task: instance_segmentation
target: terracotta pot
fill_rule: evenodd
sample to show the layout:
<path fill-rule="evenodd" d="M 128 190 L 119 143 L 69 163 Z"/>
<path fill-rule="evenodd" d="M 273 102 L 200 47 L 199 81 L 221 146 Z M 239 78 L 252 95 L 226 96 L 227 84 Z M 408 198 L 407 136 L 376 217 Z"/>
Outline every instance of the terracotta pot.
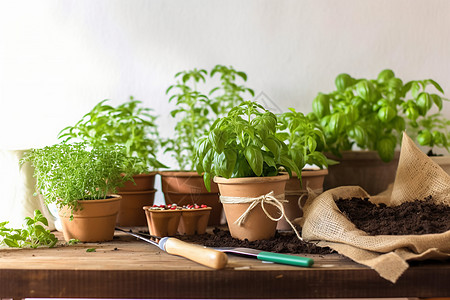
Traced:
<path fill-rule="evenodd" d="M 130 181 L 125 182 L 123 187 L 119 188 L 118 192 L 120 193 L 125 192 L 148 191 L 153 190 L 154 188 L 155 176 L 158 172 L 149 172 L 151 173 L 139 174 L 133 176 L 134 183 Z"/>
<path fill-rule="evenodd" d="M 341 186 L 352 185 L 360 186 L 371 195 L 376 195 L 386 190 L 390 184 L 394 182 L 399 159 L 399 151 L 396 152 L 393 160 L 387 163 L 383 162 L 375 151 L 344 151 L 341 159 L 331 154 L 326 154 L 327 157 L 340 162 L 339 164 L 330 166 L 328 167 L 329 173 L 325 178 L 324 185 L 325 190 Z"/>
<path fill-rule="evenodd" d="M 247 209 L 250 204 L 246 203 L 232 204 L 228 203 L 223 205 L 230 233 L 234 237 L 242 240 L 247 239 L 250 241 L 268 239 L 273 237 L 276 230 L 277 222 L 268 218 L 259 204 L 249 213 L 244 223 L 240 226 L 234 223 Z M 218 184 L 221 196 L 232 197 L 246 197 L 253 198 L 268 194 L 273 191 L 274 196 L 284 194 L 286 181 L 289 179 L 289 175 L 283 173 L 282 175 L 267 177 L 257 177 L 235 178 L 227 179 L 220 177 L 215 177 L 214 181 Z M 269 205 L 265 205 L 266 209 L 272 217 L 279 217 L 279 211 L 275 206 Z"/>
<path fill-rule="evenodd" d="M 170 236 L 174 236 L 177 232 L 180 221 L 182 210 L 155 210 L 148 206 L 143 207 L 146 217 L 150 234 L 161 237 Z"/>
<path fill-rule="evenodd" d="M 112 195 L 111 198 L 99 200 L 80 200 L 81 209 L 73 213 L 73 220 L 70 221 L 71 210 L 66 206 L 59 210 L 58 213 L 61 219 L 63 230 L 63 234 L 66 241 L 73 239 L 77 239 L 83 242 L 94 242 L 109 241 L 113 239 L 117 216 L 120 206 L 120 202 L 122 198 L 120 195 Z"/>
<path fill-rule="evenodd" d="M 301 172 L 302 180 L 302 187 L 296 173 L 292 172 L 292 177 L 286 182 L 285 193 L 285 198 L 288 202 L 283 203 L 285 211 L 286 217 L 291 221 L 303 215 L 302 208 L 307 199 L 307 188 L 312 189 L 317 194 L 323 193 L 323 185 L 325 177 L 328 173 L 328 169 L 319 169 L 317 170 L 305 170 Z M 278 221 L 277 228 L 279 230 L 291 230 L 292 228 L 284 218 Z M 300 197 L 300 203 L 298 202 Z"/>
<path fill-rule="evenodd" d="M 211 192 L 208 192 L 204 184 L 203 177 L 196 172 L 170 171 L 163 171 L 165 172 L 160 172 L 162 189 L 165 198 L 166 204 L 170 204 L 175 203 L 180 206 L 191 204 L 204 204 L 212 208 L 208 224 L 210 226 L 219 226 L 223 209 L 222 205 L 219 200 L 219 192 L 217 184 L 211 181 Z"/>
<path fill-rule="evenodd" d="M 120 208 L 117 219 L 117 225 L 125 227 L 142 226 L 146 226 L 147 222 L 145 213 L 142 208 L 145 206 L 149 206 L 153 205 L 156 189 L 146 191 L 124 192 L 119 193 L 122 197 Z"/>
<path fill-rule="evenodd" d="M 430 156 L 430 158 L 440 166 L 446 173 L 450 175 L 450 156 Z"/>
<path fill-rule="evenodd" d="M 178 228 L 178 233 L 186 235 L 203 234 L 207 231 L 206 230 L 212 208 L 210 206 L 206 208 L 192 209 L 183 209 L 180 221 Z"/>

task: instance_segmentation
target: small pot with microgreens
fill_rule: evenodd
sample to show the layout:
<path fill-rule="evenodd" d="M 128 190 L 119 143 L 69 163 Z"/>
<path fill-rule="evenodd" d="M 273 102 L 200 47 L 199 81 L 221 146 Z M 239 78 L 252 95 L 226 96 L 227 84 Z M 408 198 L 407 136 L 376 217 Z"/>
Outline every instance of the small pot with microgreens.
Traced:
<path fill-rule="evenodd" d="M 386 69 L 379 73 L 377 79 L 357 79 L 347 74 L 339 74 L 335 79 L 336 90 L 328 94 L 319 93 L 313 102 L 313 112 L 310 116 L 317 121 L 323 129 L 326 141 L 327 156 L 340 161 L 339 165 L 329 167 L 329 173 L 325 181 L 325 187 L 329 188 L 344 185 L 360 185 L 370 194 L 376 194 L 386 189 L 389 183 L 393 182 L 398 161 L 398 152 L 397 148 L 401 141 L 402 132 L 405 131 L 412 136 L 416 136 L 417 142 L 423 146 L 435 146 L 449 149 L 449 135 L 446 127 L 440 126 L 446 122 L 440 112 L 443 106 L 443 90 L 439 84 L 431 79 L 410 81 L 405 83 L 390 70 Z M 373 162 L 366 168 L 364 161 Z M 434 88 L 435 92 L 429 91 L 428 87 Z M 359 159 L 360 155 L 365 159 Z"/>
<path fill-rule="evenodd" d="M 128 168 L 133 176 L 117 191 L 123 198 L 117 221 L 119 226 L 146 226 L 146 219 L 141 207 L 153 204 L 155 192 L 154 186 L 156 170 L 167 167 L 155 158 L 160 145 L 158 127 L 156 123 L 157 116 L 153 114 L 151 109 L 141 106 L 142 102 L 130 96 L 130 100 L 115 107 L 107 104 L 108 99 L 101 101 L 79 121 L 73 126 L 69 126 L 60 131 L 59 138 L 65 141 L 74 140 L 84 141 L 94 146 L 101 145 L 123 145 L 131 164 Z"/>
<path fill-rule="evenodd" d="M 208 189 L 212 177 L 219 186 L 220 194 L 231 235 L 236 238 L 252 240 L 267 239 L 271 238 L 275 233 L 277 221 L 285 215 L 283 206 L 285 185 L 292 171 L 299 173 L 298 167 L 289 156 L 286 144 L 276 136 L 277 116 L 255 102 L 245 101 L 240 105 L 230 110 L 227 116 L 216 120 L 211 127 L 207 135 L 199 139 L 196 145 L 196 167 L 199 174 L 203 174 L 205 184 Z M 288 173 L 280 172 L 281 168 Z"/>
<path fill-rule="evenodd" d="M 21 161 L 22 164 L 29 161 L 35 169 L 36 184 L 37 192 L 41 193 L 46 204 L 56 203 L 62 223 L 65 240 L 77 239 L 83 242 L 92 242 L 112 240 L 121 198 L 121 195 L 115 195 L 117 188 L 129 179 L 128 170 L 124 166 L 130 166 L 130 159 L 126 154 L 125 147 L 118 145 L 113 146 L 107 145 L 90 146 L 86 143 L 76 143 L 72 144 L 62 143 L 38 149 L 29 150 Z"/>
<path fill-rule="evenodd" d="M 277 132 L 276 137 L 287 144 L 288 150 L 288 154 L 301 172 L 300 179 L 297 173 L 293 172 L 292 176 L 286 184 L 286 188 L 285 195 L 287 202 L 283 203 L 285 210 L 286 218 L 292 221 L 302 215 L 302 208 L 310 191 L 316 195 L 322 193 L 324 179 L 328 172 L 327 168 L 329 164 L 337 163 L 329 159 L 322 152 L 325 146 L 325 138 L 321 129 L 317 124 L 302 113 L 290 107 L 289 111 L 283 113 L 278 116 Z M 281 219 L 278 223 L 277 230 L 287 230 L 292 229 L 285 219 Z"/>

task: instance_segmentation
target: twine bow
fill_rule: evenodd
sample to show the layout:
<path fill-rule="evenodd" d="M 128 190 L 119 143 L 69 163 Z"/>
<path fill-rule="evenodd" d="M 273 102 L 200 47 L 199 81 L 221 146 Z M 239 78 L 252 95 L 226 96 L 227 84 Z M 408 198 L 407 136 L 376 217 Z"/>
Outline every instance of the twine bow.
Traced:
<path fill-rule="evenodd" d="M 280 220 L 284 217 L 287 222 L 292 228 L 300 240 L 303 240 L 294 226 L 286 216 L 285 213 L 284 207 L 282 203 L 286 202 L 284 193 L 276 196 L 274 196 L 273 190 L 267 194 L 252 198 L 253 197 L 236 197 L 220 196 L 220 202 L 227 204 L 234 204 L 251 203 L 247 209 L 234 223 L 241 227 L 250 213 L 259 203 L 266 216 L 271 220 L 276 222 Z M 280 217 L 276 218 L 270 215 L 270 213 L 266 210 L 265 206 L 266 204 L 274 206 L 279 210 L 281 214 Z"/>

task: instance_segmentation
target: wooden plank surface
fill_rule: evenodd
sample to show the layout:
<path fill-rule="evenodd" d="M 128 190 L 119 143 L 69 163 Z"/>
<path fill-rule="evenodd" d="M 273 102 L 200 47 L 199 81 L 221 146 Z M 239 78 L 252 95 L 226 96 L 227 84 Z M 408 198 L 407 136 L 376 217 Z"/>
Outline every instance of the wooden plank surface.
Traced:
<path fill-rule="evenodd" d="M 380 278 L 376 272 L 337 254 L 323 255 L 306 255 L 314 258 L 315 262 L 313 268 L 306 268 L 264 263 L 257 260 L 230 255 L 227 267 L 223 270 L 213 270 L 180 257 L 169 255 L 156 247 L 121 233 L 117 233 L 114 241 L 105 243 L 89 243 L 51 249 L 0 249 L 0 297 L 5 298 L 48 297 L 128 298 L 319 298 L 378 297 L 441 297 L 450 296 L 450 262 L 427 262 L 414 265 L 394 284 Z M 90 248 L 95 248 L 97 252 L 85 252 Z"/>

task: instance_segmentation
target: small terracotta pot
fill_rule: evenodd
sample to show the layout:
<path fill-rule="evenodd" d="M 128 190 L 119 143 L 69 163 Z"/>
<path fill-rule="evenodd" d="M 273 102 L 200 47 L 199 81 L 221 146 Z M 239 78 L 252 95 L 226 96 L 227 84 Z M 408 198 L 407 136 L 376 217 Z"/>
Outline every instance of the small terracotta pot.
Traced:
<path fill-rule="evenodd" d="M 178 233 L 186 235 L 203 234 L 205 233 L 212 208 L 208 207 L 207 208 L 189 209 L 183 209 L 180 221 L 178 228 Z"/>
<path fill-rule="evenodd" d="M 226 217 L 231 236 L 241 240 L 247 239 L 250 241 L 268 239 L 273 237 L 276 230 L 277 222 L 268 218 L 259 204 L 250 212 L 245 221 L 240 227 L 234 222 L 246 211 L 250 204 L 246 203 L 241 203 L 237 204 L 223 204 Z M 286 181 L 289 179 L 289 175 L 283 173 L 282 175 L 267 177 L 257 177 L 235 178 L 227 179 L 220 177 L 215 177 L 214 180 L 219 185 L 220 195 L 230 197 L 246 197 L 255 198 L 273 192 L 274 196 L 284 194 Z M 264 206 L 273 218 L 279 217 L 279 211 L 275 206 L 269 205 Z"/>
<path fill-rule="evenodd" d="M 61 219 L 63 230 L 63 234 L 66 241 L 73 239 L 77 239 L 83 242 L 96 242 L 109 241 L 113 239 L 117 216 L 120 206 L 120 202 L 122 198 L 120 195 L 111 195 L 111 198 L 99 200 L 82 200 L 78 201 L 82 208 L 77 211 L 73 212 L 73 220 L 70 221 L 71 210 L 66 206 L 59 210 L 58 213 Z"/>
<path fill-rule="evenodd" d="M 174 236 L 177 232 L 180 221 L 182 210 L 153 210 L 150 206 L 146 206 L 142 208 L 144 209 L 147 220 L 150 235 L 151 234 L 160 237 L 170 236 Z"/>
<path fill-rule="evenodd" d="M 208 192 L 204 184 L 203 176 L 195 172 L 171 171 L 163 171 L 165 172 L 160 172 L 162 189 L 165 198 L 166 204 L 170 204 L 175 203 L 180 206 L 191 204 L 204 204 L 212 208 L 208 224 L 210 226 L 218 226 L 220 223 L 223 207 L 219 200 L 219 190 L 217 184 L 212 181 L 211 184 L 211 192 Z"/>
<path fill-rule="evenodd" d="M 156 189 L 152 190 L 145 191 L 125 192 L 121 192 L 119 193 L 122 197 L 120 208 L 117 219 L 117 225 L 125 227 L 142 226 L 147 225 L 147 222 L 145 213 L 141 207 L 153 205 Z"/>
<path fill-rule="evenodd" d="M 353 185 L 360 186 L 371 195 L 376 195 L 386 190 L 390 184 L 394 182 L 399 159 L 400 152 L 396 151 L 393 160 L 387 163 L 383 162 L 379 157 L 376 151 L 342 151 L 342 159 L 331 154 L 326 154 L 327 157 L 340 162 L 337 164 L 328 166 L 329 173 L 326 177 L 324 183 L 324 189 L 326 190 L 340 186 Z"/>
<path fill-rule="evenodd" d="M 307 199 L 307 188 L 311 188 L 314 192 L 319 194 L 323 192 L 323 184 L 325 177 L 328 173 L 328 169 L 306 170 L 301 172 L 302 180 L 302 187 L 296 173 L 292 172 L 292 176 L 286 183 L 285 194 L 285 198 L 288 202 L 283 203 L 286 216 L 291 222 L 297 218 L 303 216 L 302 208 Z M 292 228 L 283 217 L 282 219 L 278 221 L 277 230 L 292 230 Z M 301 198 L 300 205 L 299 204 L 299 198 Z"/>
<path fill-rule="evenodd" d="M 158 172 L 149 172 L 151 173 L 138 174 L 133 176 L 134 183 L 130 181 L 125 182 L 123 187 L 119 188 L 118 191 L 119 193 L 126 192 L 146 191 L 153 190 L 154 188 L 155 176 Z"/>

